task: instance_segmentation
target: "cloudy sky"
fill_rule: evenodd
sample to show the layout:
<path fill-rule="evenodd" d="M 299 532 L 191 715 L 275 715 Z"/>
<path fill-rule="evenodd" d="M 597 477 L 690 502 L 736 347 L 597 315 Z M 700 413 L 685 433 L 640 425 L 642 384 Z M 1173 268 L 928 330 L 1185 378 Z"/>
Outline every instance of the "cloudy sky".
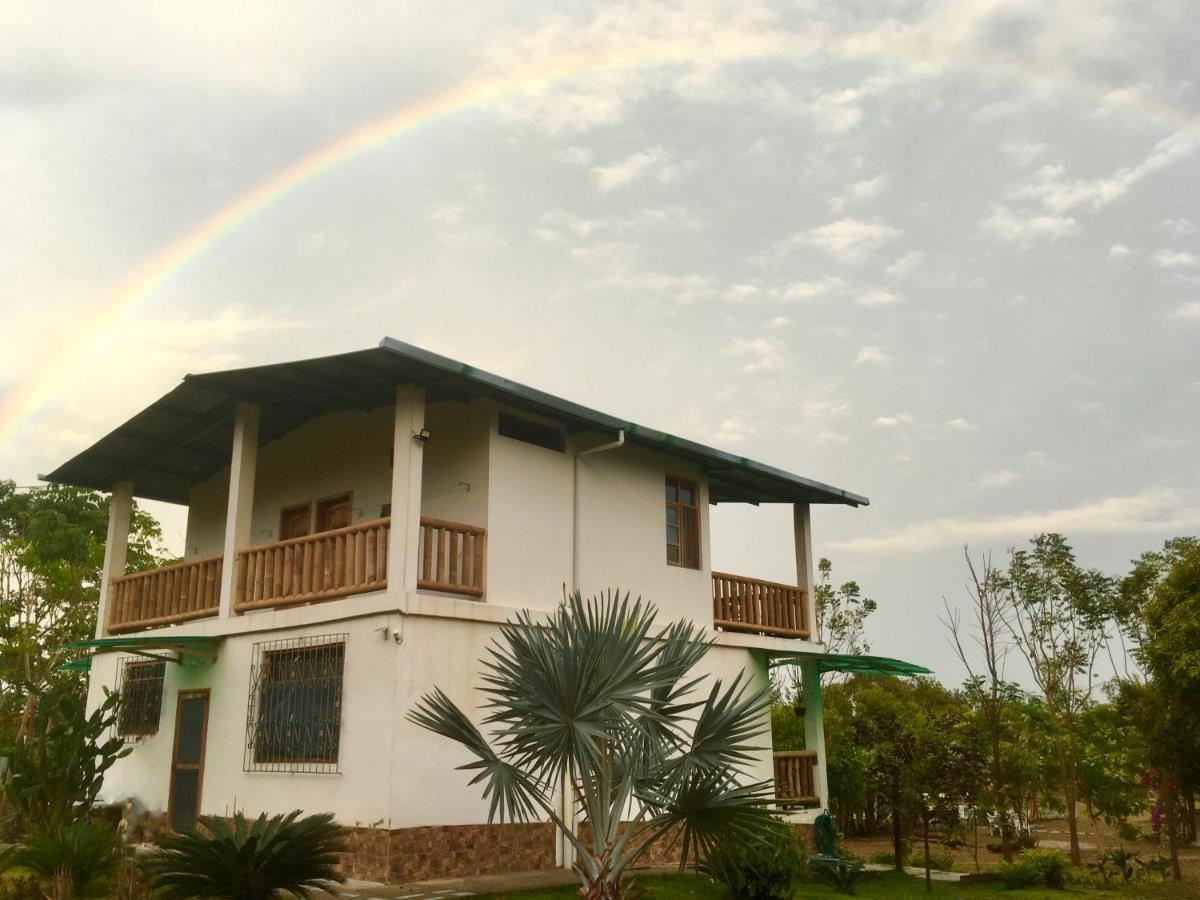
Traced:
<path fill-rule="evenodd" d="M 997 555 L 1041 529 L 1068 533 L 1085 563 L 1119 573 L 1139 551 L 1200 527 L 1200 20 L 1189 0 L 742 3 L 400 4 L 239 4 L 5 4 L 0 18 L 0 473 L 27 485 L 172 387 L 184 373 L 362 348 L 389 334 L 593 406 L 869 495 L 869 509 L 820 508 L 815 516 L 816 548 L 881 604 L 871 627 L 874 650 L 933 663 L 950 682 L 959 676 L 934 619 L 943 598 L 963 596 L 962 544 Z M 747 574 L 788 579 L 791 536 L 787 510 L 721 508 L 714 513 L 714 563 Z M 203 241 L 197 231 L 274 177 L 375 122 L 384 139 L 323 168 Z M 182 547 L 180 514 L 159 507 L 173 547 Z"/>

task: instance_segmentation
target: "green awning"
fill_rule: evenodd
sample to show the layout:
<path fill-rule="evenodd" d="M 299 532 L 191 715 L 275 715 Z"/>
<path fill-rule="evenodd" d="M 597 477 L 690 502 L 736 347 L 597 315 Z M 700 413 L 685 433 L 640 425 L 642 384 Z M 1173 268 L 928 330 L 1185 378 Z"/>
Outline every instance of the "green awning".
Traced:
<path fill-rule="evenodd" d="M 99 652 L 112 651 L 122 651 L 149 658 L 176 662 L 189 667 L 209 665 L 215 661 L 217 645 L 222 638 L 202 635 L 174 635 L 167 633 L 156 635 L 144 635 L 113 637 L 74 642 L 64 645 L 64 649 Z M 87 656 L 62 666 L 90 667 L 91 656 Z"/>
<path fill-rule="evenodd" d="M 842 672 L 854 674 L 905 677 L 927 674 L 933 674 L 932 670 L 919 665 L 888 657 L 851 654 L 837 654 L 806 652 L 774 654 L 769 662 L 772 668 L 784 665 L 794 665 L 814 660 L 818 660 L 818 671 L 823 674 L 829 672 Z"/>
<path fill-rule="evenodd" d="M 58 664 L 53 668 L 57 671 L 71 672 L 76 671 L 89 671 L 91 667 L 92 656 L 86 656 L 77 659 L 66 661 Z"/>

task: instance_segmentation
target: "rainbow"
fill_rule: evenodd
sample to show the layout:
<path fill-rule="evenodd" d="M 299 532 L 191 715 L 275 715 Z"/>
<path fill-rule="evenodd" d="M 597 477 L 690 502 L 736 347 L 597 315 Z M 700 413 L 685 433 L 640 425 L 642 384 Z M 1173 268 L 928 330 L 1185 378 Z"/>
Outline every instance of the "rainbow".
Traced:
<path fill-rule="evenodd" d="M 363 124 L 253 186 L 164 247 L 115 285 L 98 303 L 99 312 L 60 347 L 55 360 L 12 390 L 0 408 L 0 444 L 49 400 L 57 383 L 83 348 L 103 334 L 187 264 L 245 222 L 321 176 L 376 149 L 403 134 L 465 110 L 481 107 L 508 94 L 545 89 L 557 81 L 605 71 L 689 63 L 699 60 L 716 62 L 828 52 L 849 57 L 897 57 L 922 64 L 929 63 L 929 47 L 898 44 L 885 48 L 857 41 L 854 37 L 818 39 L 768 33 L 761 36 L 726 41 L 714 35 L 710 40 L 652 42 L 623 51 L 588 57 L 564 56 L 505 74 L 483 77 L 398 109 Z M 1113 88 L 1061 72 L 1038 74 L 1001 57 L 988 61 L 977 55 L 959 60 L 960 65 L 989 69 L 1005 76 L 1013 76 L 1104 99 L 1113 96 Z M 1188 114 L 1143 95 L 1127 95 L 1124 102 L 1176 127 L 1194 128 L 1195 120 Z"/>

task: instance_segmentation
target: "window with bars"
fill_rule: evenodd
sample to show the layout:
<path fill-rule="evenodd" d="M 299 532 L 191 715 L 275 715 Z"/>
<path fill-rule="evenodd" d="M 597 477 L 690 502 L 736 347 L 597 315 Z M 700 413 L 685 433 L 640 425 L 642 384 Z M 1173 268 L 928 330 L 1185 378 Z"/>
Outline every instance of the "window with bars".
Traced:
<path fill-rule="evenodd" d="M 244 771 L 339 773 L 340 722 L 346 634 L 316 636 L 255 644 L 252 659 Z"/>
<path fill-rule="evenodd" d="M 121 698 L 117 719 L 117 733 L 120 738 L 131 739 L 154 734 L 158 731 L 165 673 L 165 661 L 130 658 L 122 660 L 118 670 L 118 683 L 115 689 Z"/>
<path fill-rule="evenodd" d="M 666 556 L 667 564 L 696 569 L 700 568 L 700 548 L 698 494 L 697 486 L 694 482 L 668 476 L 666 480 Z"/>

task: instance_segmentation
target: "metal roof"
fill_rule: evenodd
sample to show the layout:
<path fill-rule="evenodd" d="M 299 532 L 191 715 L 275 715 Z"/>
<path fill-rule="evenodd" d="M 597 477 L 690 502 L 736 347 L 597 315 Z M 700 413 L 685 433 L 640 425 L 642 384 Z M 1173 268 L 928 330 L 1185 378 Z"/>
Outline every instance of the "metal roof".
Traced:
<path fill-rule="evenodd" d="M 886 657 L 856 654 L 835 654 L 816 652 L 784 652 L 773 656 L 770 662 L 771 667 L 798 663 L 814 659 L 818 660 L 818 669 L 820 673 L 833 672 L 843 672 L 855 674 L 908 677 L 925 674 L 933 674 L 931 670 L 920 665 Z"/>
<path fill-rule="evenodd" d="M 176 662 L 188 667 L 204 666 L 216 661 L 217 646 L 223 639 L 219 636 L 197 635 L 173 635 L 169 629 L 160 634 L 101 638 L 67 643 L 63 648 L 69 650 L 91 650 L 95 652 L 114 651 L 124 651 L 152 659 Z M 90 668 L 91 655 L 70 663 L 59 665 L 59 669 Z M 151 652 L 155 650 L 174 652 L 177 656 L 171 657 Z"/>
<path fill-rule="evenodd" d="M 415 384 L 425 388 L 428 401 L 488 398 L 561 421 L 570 428 L 625 432 L 627 441 L 696 463 L 707 475 L 712 502 L 802 502 L 864 506 L 870 502 L 866 497 L 596 411 L 394 339 L 384 338 L 377 348 L 291 362 L 186 376 L 180 385 L 90 447 L 42 478 L 108 492 L 117 481 L 131 481 L 137 497 L 187 504 L 191 487 L 227 467 L 230 461 L 234 408 L 239 401 L 261 406 L 259 444 L 267 444 L 317 415 L 337 409 L 365 409 L 394 404 L 396 385 Z"/>

